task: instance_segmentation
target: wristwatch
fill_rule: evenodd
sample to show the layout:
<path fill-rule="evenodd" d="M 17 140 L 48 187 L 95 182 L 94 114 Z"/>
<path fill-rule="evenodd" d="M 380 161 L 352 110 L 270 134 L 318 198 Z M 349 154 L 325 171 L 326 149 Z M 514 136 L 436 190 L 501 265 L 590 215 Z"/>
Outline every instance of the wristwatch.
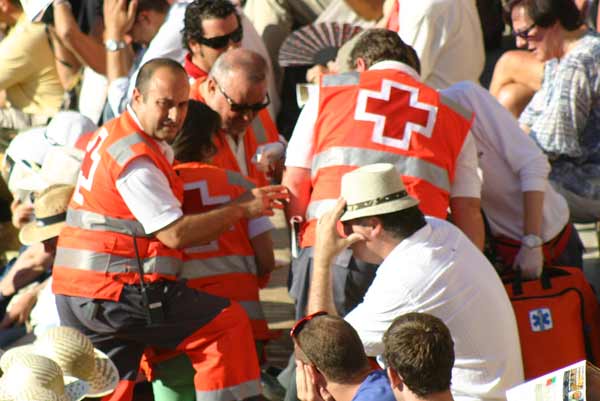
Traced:
<path fill-rule="evenodd" d="M 522 237 L 521 243 L 528 248 L 531 249 L 538 247 L 539 247 L 543 244 L 542 239 L 538 236 L 534 234 L 529 234 Z"/>
<path fill-rule="evenodd" d="M 106 50 L 112 52 L 117 51 L 126 47 L 127 45 L 124 41 L 120 40 L 109 39 L 104 42 Z"/>

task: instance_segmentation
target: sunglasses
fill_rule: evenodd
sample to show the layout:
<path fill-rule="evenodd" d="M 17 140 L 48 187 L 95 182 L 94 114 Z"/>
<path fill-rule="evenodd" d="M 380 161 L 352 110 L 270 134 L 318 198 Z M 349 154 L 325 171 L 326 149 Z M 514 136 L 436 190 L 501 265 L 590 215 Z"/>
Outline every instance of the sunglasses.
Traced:
<path fill-rule="evenodd" d="M 296 322 L 290 331 L 290 336 L 295 342 L 297 338 L 297 337 L 306 324 L 306 323 L 315 318 L 319 316 L 327 315 L 327 312 L 323 311 L 319 311 L 312 314 L 306 316 Z"/>
<path fill-rule="evenodd" d="M 221 49 L 225 47 L 229 44 L 230 40 L 235 43 L 237 43 L 241 41 L 243 37 L 243 29 L 240 24 L 236 30 L 228 34 L 214 37 L 210 38 L 200 37 L 194 39 L 200 43 L 214 49 Z"/>
<path fill-rule="evenodd" d="M 530 31 L 534 29 L 537 25 L 538 24 L 534 23 L 527 28 L 520 31 L 513 31 L 512 34 L 515 38 L 520 38 L 526 41 L 531 38 Z"/>
<path fill-rule="evenodd" d="M 232 98 L 226 94 L 226 93 L 217 81 L 213 79 L 222 95 L 224 96 L 230 106 L 231 110 L 236 113 L 257 112 L 267 107 L 270 103 L 270 98 L 268 93 L 267 93 L 265 101 L 261 103 L 249 104 L 238 103 L 234 102 Z"/>

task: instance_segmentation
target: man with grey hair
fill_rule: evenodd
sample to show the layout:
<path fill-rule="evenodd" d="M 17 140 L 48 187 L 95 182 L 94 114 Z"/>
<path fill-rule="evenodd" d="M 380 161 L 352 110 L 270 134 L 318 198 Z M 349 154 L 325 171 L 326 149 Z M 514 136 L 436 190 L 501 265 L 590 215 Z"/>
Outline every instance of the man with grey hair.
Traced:
<path fill-rule="evenodd" d="M 260 54 L 247 49 L 235 48 L 223 53 L 214 63 L 207 79 L 197 79 L 192 86 L 190 97 L 206 104 L 221 116 L 221 128 L 215 140 L 217 151 L 212 164 L 241 173 L 253 179 L 260 185 L 267 184 L 272 176 L 277 177 L 281 171 L 281 159 L 285 148 L 284 141 L 279 135 L 275 125 L 266 109 L 270 102 L 267 90 L 268 63 Z"/>

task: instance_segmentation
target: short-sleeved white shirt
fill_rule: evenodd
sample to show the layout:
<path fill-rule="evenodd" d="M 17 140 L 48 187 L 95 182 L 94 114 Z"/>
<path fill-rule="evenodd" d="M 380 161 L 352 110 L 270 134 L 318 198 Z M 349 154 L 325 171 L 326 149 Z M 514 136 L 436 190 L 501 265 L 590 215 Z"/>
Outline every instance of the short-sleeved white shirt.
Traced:
<path fill-rule="evenodd" d="M 452 374 L 452 390 L 455 400 L 505 400 L 505 390 L 523 382 L 523 371 L 518 331 L 514 313 L 506 292 L 496 272 L 484 256 L 458 228 L 443 220 L 427 217 L 427 225 L 396 246 L 379 267 L 374 280 L 365 295 L 363 302 L 350 312 L 345 318 L 357 331 L 369 356 L 375 356 L 383 352 L 382 336 L 396 317 L 409 312 L 422 312 L 431 314 L 441 319 L 449 328 L 454 341 L 455 363 Z"/>

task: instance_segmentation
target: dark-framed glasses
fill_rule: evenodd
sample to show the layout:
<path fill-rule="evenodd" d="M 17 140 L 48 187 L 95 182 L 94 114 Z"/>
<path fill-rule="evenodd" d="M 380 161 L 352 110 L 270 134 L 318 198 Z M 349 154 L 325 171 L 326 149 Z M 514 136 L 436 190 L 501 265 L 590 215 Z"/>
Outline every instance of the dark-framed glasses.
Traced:
<path fill-rule="evenodd" d="M 225 98 L 230 106 L 231 110 L 238 113 L 254 112 L 258 112 L 263 109 L 267 107 L 270 103 L 270 98 L 268 93 L 267 93 L 265 101 L 261 103 L 250 104 L 238 103 L 234 102 L 232 98 L 226 93 L 217 81 L 213 78 L 218 88 L 221 93 Z"/>
<path fill-rule="evenodd" d="M 537 25 L 538 24 L 534 23 L 533 24 L 526 28 L 522 30 L 518 31 L 513 31 L 512 34 L 515 38 L 520 38 L 526 41 L 531 38 L 530 31 L 534 29 Z"/>
<path fill-rule="evenodd" d="M 239 43 L 243 38 L 243 28 L 240 24 L 237 29 L 230 33 L 225 35 L 208 38 L 203 37 L 193 38 L 200 43 L 214 49 L 221 49 L 225 47 L 229 44 L 230 40 L 235 43 Z"/>

